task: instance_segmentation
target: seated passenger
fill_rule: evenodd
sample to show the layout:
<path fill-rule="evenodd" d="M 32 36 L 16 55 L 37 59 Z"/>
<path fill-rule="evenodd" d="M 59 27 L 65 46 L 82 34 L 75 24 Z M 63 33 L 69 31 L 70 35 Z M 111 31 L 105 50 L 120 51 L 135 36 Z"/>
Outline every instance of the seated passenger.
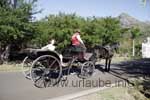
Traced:
<path fill-rule="evenodd" d="M 53 39 L 52 39 L 50 44 L 47 45 L 41 48 L 42 50 L 46 50 L 55 51 L 56 46 L 53 44 L 55 44 L 55 40 Z M 59 54 L 60 61 L 62 66 L 66 66 L 64 65 L 62 59 L 63 61 L 63 57 L 62 54 Z"/>
<path fill-rule="evenodd" d="M 55 51 L 55 47 L 56 48 L 54 45 L 55 41 L 56 40 L 52 39 L 50 44 L 47 45 L 41 48 L 42 50 L 46 50 Z"/>

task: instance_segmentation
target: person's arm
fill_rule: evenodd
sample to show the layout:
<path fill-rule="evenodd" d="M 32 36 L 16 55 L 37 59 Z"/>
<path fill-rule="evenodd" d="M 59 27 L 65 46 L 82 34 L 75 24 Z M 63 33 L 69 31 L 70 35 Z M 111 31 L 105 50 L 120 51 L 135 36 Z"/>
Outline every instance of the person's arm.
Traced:
<path fill-rule="evenodd" d="M 84 45 L 83 41 L 82 40 L 80 37 L 80 35 L 77 35 L 77 39 Z"/>

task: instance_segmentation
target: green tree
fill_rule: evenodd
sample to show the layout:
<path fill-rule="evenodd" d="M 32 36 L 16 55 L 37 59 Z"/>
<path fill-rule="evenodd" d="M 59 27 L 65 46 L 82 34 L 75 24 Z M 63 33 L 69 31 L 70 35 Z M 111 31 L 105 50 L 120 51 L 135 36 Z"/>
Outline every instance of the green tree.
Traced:
<path fill-rule="evenodd" d="M 120 42 L 119 41 L 121 34 L 121 29 L 119 20 L 115 18 L 107 17 L 108 18 L 104 18 L 102 21 L 102 32 L 100 38 L 101 36 L 102 41 L 102 45 L 105 45 L 116 42 Z"/>
<path fill-rule="evenodd" d="M 35 44 L 39 44 L 38 46 L 40 47 L 44 45 L 48 44 L 48 43 L 51 39 L 55 39 L 57 43 L 57 47 L 60 49 L 64 48 L 65 47 L 69 44 L 70 44 L 70 40 L 71 36 L 74 31 L 74 29 L 79 28 L 83 26 L 83 20 L 84 22 L 83 18 L 79 17 L 78 17 L 74 14 L 68 14 L 60 13 L 57 15 L 50 15 L 47 17 L 35 23 L 36 25 L 36 33 L 37 33 L 34 39 L 32 39 L 32 42 Z"/>
<path fill-rule="evenodd" d="M 134 58 L 135 54 L 135 39 L 139 37 L 141 35 L 140 30 L 139 28 L 135 27 L 131 27 L 130 32 L 131 32 L 132 46 L 132 55 Z"/>
<path fill-rule="evenodd" d="M 35 29 L 37 34 L 35 34 L 35 38 L 31 41 L 35 43 L 33 44 L 38 44 L 38 47 L 48 44 L 48 40 L 49 42 L 52 38 L 56 40 L 58 45 L 56 46 L 61 49 L 65 47 L 69 44 L 70 44 L 70 39 L 75 29 L 80 29 L 83 34 L 80 36 L 84 39 L 83 40 L 87 47 L 92 47 L 96 45 L 103 45 L 110 44 L 116 42 L 118 42 L 120 37 L 120 32 L 121 28 L 119 22 L 116 18 L 106 17 L 108 18 L 99 18 L 95 17 L 83 18 L 74 14 L 70 14 L 60 13 L 57 15 L 50 15 L 47 17 L 35 23 L 36 24 L 36 28 Z"/>
<path fill-rule="evenodd" d="M 96 45 L 100 45 L 102 42 L 102 38 L 101 40 L 100 36 L 102 32 L 102 28 L 101 25 L 102 19 L 94 17 L 90 18 L 87 18 L 84 23 L 84 26 L 82 28 L 83 34 L 84 32 L 83 36 L 83 40 L 84 40 L 87 47 L 92 47 Z"/>
<path fill-rule="evenodd" d="M 33 6 L 36 1 L 37 0 L 30 0 L 30 2 L 28 2 L 25 0 L 1 0 L 0 3 L 0 40 L 1 44 L 5 46 L 7 45 L 14 44 L 21 45 L 25 42 L 26 42 L 31 39 L 32 35 L 32 33 L 34 30 L 34 28 L 31 21 L 32 20 L 32 16 Z"/>

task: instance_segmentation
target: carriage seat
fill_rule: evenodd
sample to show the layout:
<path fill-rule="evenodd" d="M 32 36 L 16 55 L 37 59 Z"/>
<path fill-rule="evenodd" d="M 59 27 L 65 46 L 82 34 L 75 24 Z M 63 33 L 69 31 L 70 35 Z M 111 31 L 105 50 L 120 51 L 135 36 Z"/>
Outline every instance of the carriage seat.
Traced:
<path fill-rule="evenodd" d="M 24 49 L 23 52 L 29 54 L 37 54 L 39 52 L 44 52 L 49 50 L 36 49 L 28 48 L 26 49 Z"/>
<path fill-rule="evenodd" d="M 48 50 L 37 49 L 27 48 L 28 49 L 24 49 L 23 52 L 27 54 L 27 56 L 28 56 L 32 58 L 36 58 L 43 55 L 52 55 L 56 57 L 56 55 L 58 59 L 59 57 L 58 56 L 59 54 L 57 52 Z"/>

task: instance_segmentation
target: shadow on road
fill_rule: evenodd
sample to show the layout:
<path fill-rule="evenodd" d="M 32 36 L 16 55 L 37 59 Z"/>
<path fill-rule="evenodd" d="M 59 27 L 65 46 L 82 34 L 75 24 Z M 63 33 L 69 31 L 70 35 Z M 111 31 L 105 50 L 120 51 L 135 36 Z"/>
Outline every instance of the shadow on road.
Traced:
<path fill-rule="evenodd" d="M 109 73 L 115 76 L 123 79 L 129 82 L 128 78 L 129 79 L 130 78 L 134 78 L 138 80 L 139 81 L 138 84 L 136 83 L 131 84 L 137 87 L 138 86 L 142 86 L 143 88 L 138 90 L 140 91 L 140 92 L 144 94 L 147 98 L 150 98 L 150 59 L 137 59 L 139 60 L 135 60 L 122 62 L 118 64 L 112 64 L 112 67 Z M 142 82 L 140 78 L 140 77 L 142 77 Z M 132 83 L 131 81 L 130 83 Z"/>
<path fill-rule="evenodd" d="M 110 73 L 112 73 L 116 74 L 120 76 L 121 75 L 126 76 L 130 78 L 133 77 L 133 78 L 140 77 L 149 77 L 150 75 L 150 59 L 137 59 L 139 60 L 135 60 L 122 62 L 118 64 L 112 64 L 112 67 Z"/>

